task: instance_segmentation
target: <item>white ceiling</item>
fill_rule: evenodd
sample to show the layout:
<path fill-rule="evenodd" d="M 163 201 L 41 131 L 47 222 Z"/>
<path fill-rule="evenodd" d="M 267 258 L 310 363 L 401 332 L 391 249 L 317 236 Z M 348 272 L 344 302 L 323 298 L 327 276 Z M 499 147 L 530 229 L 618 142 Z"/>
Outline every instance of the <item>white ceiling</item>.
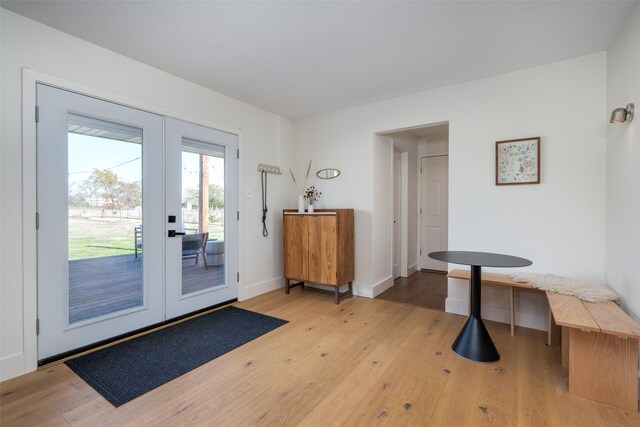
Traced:
<path fill-rule="evenodd" d="M 635 2 L 626 1 L 537 1 L 403 2 L 399 1 L 351 2 L 298 1 L 294 2 L 132 1 L 3 1 L 2 7 L 214 90 L 286 117 L 295 118 L 334 110 L 606 50 Z"/>

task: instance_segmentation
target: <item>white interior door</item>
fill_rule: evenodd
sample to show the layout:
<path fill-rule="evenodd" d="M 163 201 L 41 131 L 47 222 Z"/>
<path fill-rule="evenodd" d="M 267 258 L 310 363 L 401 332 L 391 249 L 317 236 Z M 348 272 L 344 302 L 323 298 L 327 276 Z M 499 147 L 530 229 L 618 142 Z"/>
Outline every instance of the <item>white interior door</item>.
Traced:
<path fill-rule="evenodd" d="M 421 246 L 422 250 L 421 261 L 421 267 L 426 269 L 447 271 L 447 263 L 434 260 L 428 257 L 429 252 L 448 250 L 448 156 L 422 157 L 422 169 L 421 196 L 422 204 L 421 227 Z"/>
<path fill-rule="evenodd" d="M 237 267 L 237 212 L 238 206 L 237 193 L 237 159 L 238 139 L 237 135 L 174 119 L 166 118 L 166 206 L 167 218 L 165 235 L 167 252 L 166 263 L 166 316 L 171 318 L 206 307 L 238 298 Z M 179 234 L 171 236 L 171 229 Z"/>
<path fill-rule="evenodd" d="M 163 117 L 45 85 L 37 84 L 39 119 L 37 126 L 37 179 L 38 241 L 37 260 L 29 260 L 38 264 L 38 317 L 39 321 L 38 356 L 40 360 L 164 320 L 163 319 L 163 264 L 164 257 L 163 188 Z"/>
<path fill-rule="evenodd" d="M 401 153 L 394 150 L 393 167 L 393 252 L 392 270 L 394 279 L 401 276 L 401 267 L 400 263 L 401 253 L 401 223 L 402 201 L 402 160 Z"/>

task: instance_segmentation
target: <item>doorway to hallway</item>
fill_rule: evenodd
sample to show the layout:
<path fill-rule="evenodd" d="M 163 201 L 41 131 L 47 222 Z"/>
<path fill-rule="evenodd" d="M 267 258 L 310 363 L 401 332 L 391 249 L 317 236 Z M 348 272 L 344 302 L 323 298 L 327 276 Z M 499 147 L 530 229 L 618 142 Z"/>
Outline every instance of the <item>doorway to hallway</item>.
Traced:
<path fill-rule="evenodd" d="M 394 286 L 382 293 L 377 298 L 406 304 L 413 305 L 440 311 L 445 311 L 445 301 L 447 297 L 447 278 L 445 273 L 426 270 L 421 270 L 412 274 L 408 277 L 400 277 L 394 281 Z"/>

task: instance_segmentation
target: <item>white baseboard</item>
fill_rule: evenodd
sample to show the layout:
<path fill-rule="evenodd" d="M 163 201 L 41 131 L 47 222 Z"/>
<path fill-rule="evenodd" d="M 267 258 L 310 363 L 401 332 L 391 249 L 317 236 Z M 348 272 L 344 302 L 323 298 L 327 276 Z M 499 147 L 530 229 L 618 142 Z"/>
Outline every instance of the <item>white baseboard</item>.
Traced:
<path fill-rule="evenodd" d="M 414 273 L 418 270 L 417 263 L 414 264 L 408 267 L 407 275 L 409 276 Z"/>
<path fill-rule="evenodd" d="M 515 315 L 515 323 L 516 325 L 539 330 L 546 331 L 548 318 L 546 313 L 537 313 L 518 311 L 516 308 Z M 504 307 L 499 307 L 483 304 L 481 309 L 483 319 L 491 320 L 503 323 L 509 324 L 509 309 Z M 455 299 L 451 298 L 447 298 L 445 302 L 445 312 L 452 313 L 468 316 L 468 300 Z"/>
<path fill-rule="evenodd" d="M 354 293 L 355 295 L 367 298 L 374 298 L 373 291 L 374 290 L 370 287 L 361 286 L 358 286 L 354 287 Z"/>
<path fill-rule="evenodd" d="M 7 356 L 0 359 L 0 381 L 4 381 L 26 373 L 24 369 L 24 353 L 17 353 Z"/>
<path fill-rule="evenodd" d="M 282 277 L 278 277 L 261 282 L 245 286 L 239 289 L 239 295 L 238 299 L 241 301 L 284 287 L 285 283 L 285 279 Z"/>
<path fill-rule="evenodd" d="M 389 276 L 389 277 L 375 284 L 370 288 L 371 290 L 371 294 L 370 298 L 374 298 L 379 295 L 386 290 L 392 287 L 394 283 L 394 281 L 393 277 Z"/>

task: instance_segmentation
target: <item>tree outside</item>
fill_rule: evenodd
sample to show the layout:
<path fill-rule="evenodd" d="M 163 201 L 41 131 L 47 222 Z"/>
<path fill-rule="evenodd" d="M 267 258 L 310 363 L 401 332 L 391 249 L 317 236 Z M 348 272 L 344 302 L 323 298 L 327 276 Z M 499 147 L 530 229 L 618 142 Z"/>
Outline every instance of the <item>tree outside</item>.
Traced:
<path fill-rule="evenodd" d="M 141 210 L 142 198 L 141 185 L 140 181 L 128 182 L 121 180 L 118 174 L 110 170 L 93 169 L 89 177 L 79 183 L 73 184 L 69 190 L 69 260 L 127 254 L 133 253 L 135 248 L 134 235 L 134 228 L 141 224 Z"/>

